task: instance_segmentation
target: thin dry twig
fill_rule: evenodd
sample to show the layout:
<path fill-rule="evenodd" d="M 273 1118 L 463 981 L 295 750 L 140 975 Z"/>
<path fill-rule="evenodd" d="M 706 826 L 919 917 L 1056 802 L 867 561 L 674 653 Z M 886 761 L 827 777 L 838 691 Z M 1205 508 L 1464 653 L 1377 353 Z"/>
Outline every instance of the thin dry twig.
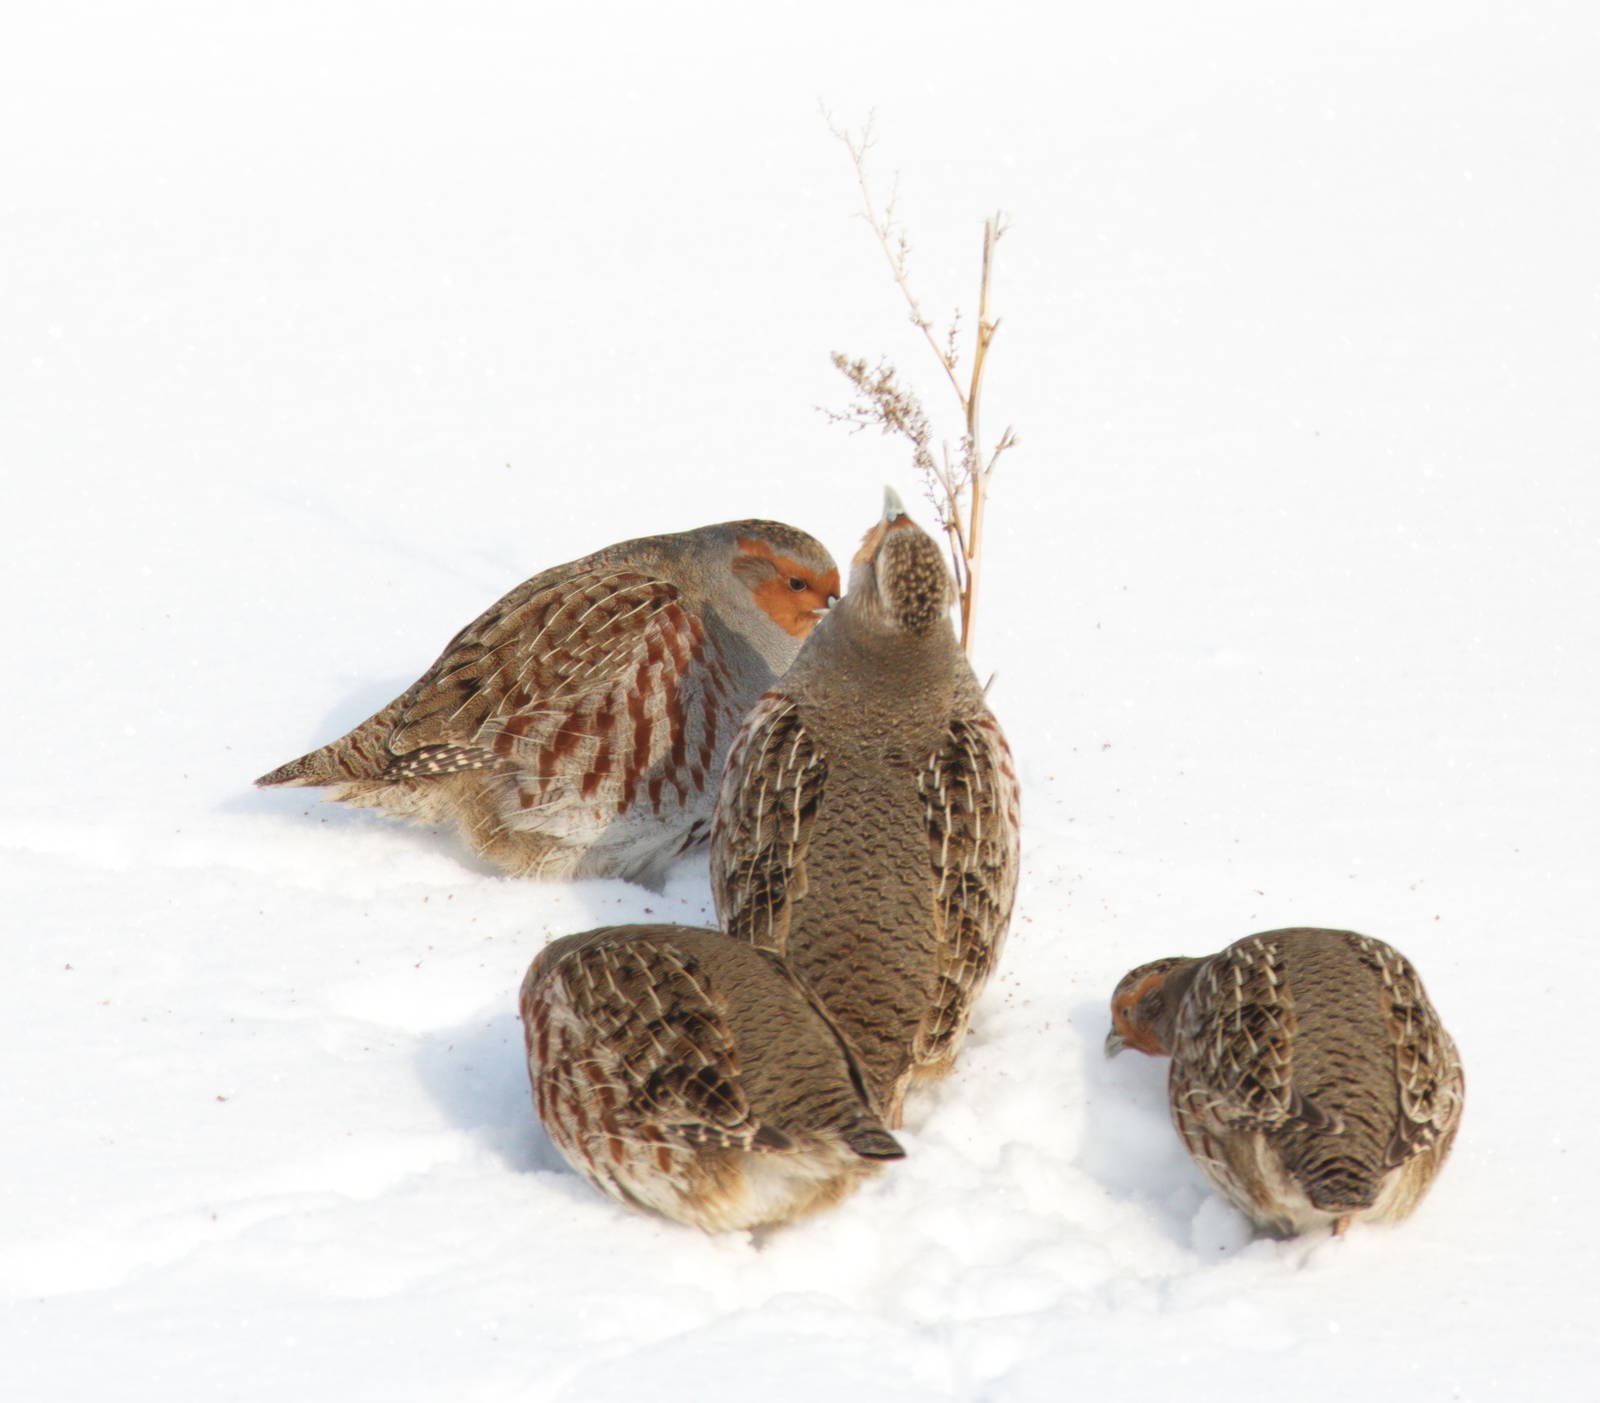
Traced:
<path fill-rule="evenodd" d="M 1013 430 L 1008 426 L 985 458 L 981 457 L 980 411 L 982 387 L 989 351 L 1001 322 L 989 315 L 989 295 L 994 249 L 1008 227 L 1002 213 L 985 220 L 978 302 L 971 368 L 965 383 L 959 374 L 961 337 L 958 313 L 941 340 L 922 308 L 908 278 L 910 242 L 895 216 L 895 190 L 880 207 L 868 169 L 868 157 L 875 143 L 871 117 L 859 134 L 855 136 L 828 120 L 829 129 L 849 151 L 862 197 L 863 216 L 872 231 L 907 306 L 911 322 L 922 332 L 960 405 L 964 424 L 958 451 L 953 456 L 946 441 L 935 455 L 929 418 L 915 393 L 897 382 L 895 369 L 884 359 L 870 367 L 865 360 L 834 353 L 833 362 L 854 386 L 857 398 L 847 412 L 824 411 L 834 420 L 857 430 L 876 424 L 882 432 L 902 435 L 912 444 L 914 465 L 927 481 L 930 499 L 946 537 L 959 596 L 962 647 L 971 651 L 988 482 L 1001 455 L 1018 443 Z"/>

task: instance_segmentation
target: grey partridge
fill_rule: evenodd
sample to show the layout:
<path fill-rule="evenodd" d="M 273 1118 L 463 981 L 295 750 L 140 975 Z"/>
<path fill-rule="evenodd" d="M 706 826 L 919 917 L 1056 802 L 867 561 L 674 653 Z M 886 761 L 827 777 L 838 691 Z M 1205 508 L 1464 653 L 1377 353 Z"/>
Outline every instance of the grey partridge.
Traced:
<path fill-rule="evenodd" d="M 955 590 L 938 545 L 909 518 L 891 492 L 881 521 L 868 532 L 854 560 L 848 591 L 805 643 L 790 670 L 760 699 L 740 729 L 724 774 L 713 825 L 711 875 L 718 916 L 730 935 L 781 954 L 818 994 L 858 1056 L 878 1110 L 895 1127 L 909 1085 L 947 1073 L 965 1035 L 974 1003 L 997 960 L 1010 919 L 1018 870 L 1018 787 L 1007 743 L 954 636 L 948 613 Z"/>
<path fill-rule="evenodd" d="M 842 1199 L 885 1160 L 901 1158 L 904 1151 L 868 1106 L 858 1067 L 824 1009 L 778 957 L 711 930 L 662 925 L 603 928 L 553 941 L 533 960 L 519 997 L 537 1116 L 569 1164 L 617 1201 L 713 1232 L 779 1224 Z"/>
<path fill-rule="evenodd" d="M 738 722 L 765 687 L 786 668 L 839 587 L 837 568 L 826 550 L 809 535 L 781 523 L 749 520 L 627 541 L 541 573 L 514 589 L 454 637 L 431 668 L 399 697 L 343 737 L 257 779 L 256 785 L 336 785 L 335 800 L 426 822 L 453 821 L 476 852 L 510 874 L 559 878 L 617 876 L 659 888 L 673 860 L 706 844 L 718 776 Z"/>
<path fill-rule="evenodd" d="M 1122 978 L 1113 997 L 1107 1056 L 1129 1047 L 1154 1055 L 1170 1055 L 1169 1100 L 1173 1121 L 1192 1158 L 1210 1181 L 1261 1228 L 1285 1237 L 1323 1228 L 1340 1235 L 1353 1220 L 1398 1221 L 1416 1208 L 1449 1153 L 1459 1122 L 1465 1088 L 1461 1062 L 1413 967 L 1384 942 L 1349 931 L 1296 928 L 1251 935 L 1208 958 L 1171 957 L 1140 966 Z"/>

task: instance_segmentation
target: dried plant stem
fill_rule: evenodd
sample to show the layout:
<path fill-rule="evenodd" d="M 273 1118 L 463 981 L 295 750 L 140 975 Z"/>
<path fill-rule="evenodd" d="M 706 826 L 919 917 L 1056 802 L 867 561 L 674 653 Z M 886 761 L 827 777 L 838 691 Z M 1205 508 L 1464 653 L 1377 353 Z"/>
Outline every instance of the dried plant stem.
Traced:
<path fill-rule="evenodd" d="M 928 418 L 915 394 L 897 384 L 893 367 L 882 361 L 875 368 L 835 353 L 834 362 L 856 388 L 858 399 L 848 412 L 829 416 L 859 429 L 871 424 L 906 437 L 912 442 L 914 464 L 930 482 L 930 496 L 946 536 L 959 597 L 961 644 L 970 653 L 981 561 L 981 546 L 989 479 L 1000 456 L 1018 441 L 1008 426 L 986 459 L 981 458 L 980 408 L 984 371 L 999 321 L 989 319 L 989 296 L 994 249 L 1007 227 L 1001 214 L 985 221 L 976 327 L 970 375 L 964 385 L 959 373 L 959 321 L 953 321 L 942 343 L 921 307 L 908 276 L 909 242 L 895 218 L 893 196 L 880 207 L 866 166 L 873 139 L 871 121 L 856 137 L 829 122 L 830 129 L 849 151 L 860 188 L 864 217 L 875 237 L 908 308 L 911 322 L 921 331 L 960 404 L 964 425 L 960 450 L 953 463 L 948 444 L 934 456 Z"/>
<path fill-rule="evenodd" d="M 954 337 L 953 331 L 949 342 L 942 347 L 934 334 L 931 321 L 923 313 L 908 277 L 909 242 L 894 221 L 894 197 L 881 212 L 877 207 L 870 178 L 866 166 L 866 156 L 874 141 L 870 120 L 859 138 L 852 138 L 848 132 L 833 127 L 834 135 L 844 143 L 852 159 L 863 204 L 863 215 L 875 237 L 910 311 L 912 321 L 923 334 L 935 356 L 943 368 L 958 399 L 965 399 L 964 392 L 955 372 Z"/>

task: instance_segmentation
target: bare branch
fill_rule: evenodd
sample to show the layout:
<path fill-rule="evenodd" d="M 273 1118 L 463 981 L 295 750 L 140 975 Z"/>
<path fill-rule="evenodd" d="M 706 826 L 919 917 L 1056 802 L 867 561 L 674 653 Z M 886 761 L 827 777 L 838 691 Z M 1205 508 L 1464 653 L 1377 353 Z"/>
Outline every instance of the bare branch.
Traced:
<path fill-rule="evenodd" d="M 829 123 L 832 134 L 845 145 L 854 166 L 862 200 L 864 217 L 874 234 L 907 305 L 912 323 L 921 331 L 944 370 L 958 398 L 964 397 L 956 376 L 954 362 L 941 346 L 909 282 L 908 268 L 910 245 L 904 231 L 894 220 L 895 199 L 898 193 L 898 176 L 889 202 L 883 212 L 878 209 L 866 163 L 867 156 L 874 144 L 873 126 L 875 114 L 870 114 L 859 138 L 852 138 L 849 133 Z"/>
<path fill-rule="evenodd" d="M 849 152 L 861 193 L 863 213 L 905 301 L 911 322 L 924 336 L 960 404 L 963 429 L 954 458 L 947 441 L 934 456 L 930 420 L 915 392 L 898 383 L 894 367 L 882 359 L 875 365 L 835 352 L 832 361 L 855 387 L 855 400 L 847 411 L 823 411 L 855 432 L 875 424 L 885 433 L 903 436 L 912 446 L 914 467 L 924 476 L 927 495 L 946 538 L 959 597 L 962 646 L 970 653 L 989 479 L 1000 457 L 1018 442 L 1009 425 L 985 458 L 981 450 L 980 404 L 988 354 L 1001 323 L 990 316 L 989 301 L 994 249 L 1010 226 L 1001 211 L 984 222 L 977 317 L 972 336 L 971 366 L 964 385 L 956 370 L 961 362 L 961 318 L 956 312 L 941 342 L 909 283 L 910 242 L 895 216 L 898 182 L 891 187 L 889 200 L 880 208 L 867 167 L 875 139 L 872 115 L 857 136 L 839 127 L 824 113 L 830 130 Z"/>

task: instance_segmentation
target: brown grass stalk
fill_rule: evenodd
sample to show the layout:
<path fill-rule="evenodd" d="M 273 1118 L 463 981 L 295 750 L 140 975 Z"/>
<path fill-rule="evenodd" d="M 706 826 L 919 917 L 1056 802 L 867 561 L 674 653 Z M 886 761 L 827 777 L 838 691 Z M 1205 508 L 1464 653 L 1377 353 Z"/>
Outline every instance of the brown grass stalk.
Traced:
<path fill-rule="evenodd" d="M 961 344 L 959 313 L 940 339 L 911 285 L 908 269 L 910 242 L 895 216 L 895 197 L 880 204 L 867 165 L 874 141 L 871 119 L 857 136 L 829 122 L 830 131 L 847 147 L 856 173 L 865 221 L 872 231 L 908 309 L 911 322 L 921 331 L 960 407 L 963 426 L 958 450 L 953 456 L 947 439 L 934 451 L 932 425 L 916 393 L 899 382 L 895 368 L 884 359 L 873 364 L 835 352 L 832 361 L 855 388 L 855 400 L 845 412 L 826 411 L 832 419 L 859 430 L 870 426 L 906 438 L 946 539 L 959 597 L 960 635 L 963 648 L 971 654 L 989 481 L 999 457 L 1018 442 L 1009 426 L 984 457 L 981 451 L 980 409 L 984 376 L 999 320 L 990 318 L 989 297 L 995 248 L 1008 226 L 1000 213 L 984 222 L 977 315 L 970 372 L 964 379 L 959 373 Z"/>

